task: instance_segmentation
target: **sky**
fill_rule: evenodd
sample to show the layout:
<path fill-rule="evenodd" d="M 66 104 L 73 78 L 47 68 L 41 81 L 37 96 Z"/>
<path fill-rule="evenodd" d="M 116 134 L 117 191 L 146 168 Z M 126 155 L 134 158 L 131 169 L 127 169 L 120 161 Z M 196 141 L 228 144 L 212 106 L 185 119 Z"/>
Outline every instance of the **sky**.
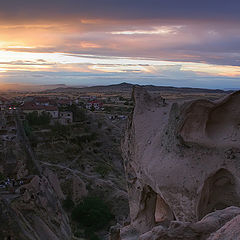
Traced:
<path fill-rule="evenodd" d="M 228 88 L 240 88 L 240 2 L 236 0 L 225 1 L 221 0 L 167 0 L 49 0 L 34 1 L 30 0 L 10 0 L 1 2 L 0 13 L 0 87 L 6 84 L 16 83 L 33 84 L 43 84 L 92 85 L 104 85 L 124 82 L 183 87 Z"/>

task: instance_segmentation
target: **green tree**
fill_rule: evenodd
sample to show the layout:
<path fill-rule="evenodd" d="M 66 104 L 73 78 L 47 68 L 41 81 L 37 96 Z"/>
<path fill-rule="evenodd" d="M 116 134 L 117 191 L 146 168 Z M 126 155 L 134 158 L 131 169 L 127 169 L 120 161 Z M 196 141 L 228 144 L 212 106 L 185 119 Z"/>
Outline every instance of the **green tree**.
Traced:
<path fill-rule="evenodd" d="M 29 113 L 27 114 L 26 119 L 28 122 L 30 126 L 42 126 L 49 125 L 49 124 L 51 120 L 51 116 L 50 114 L 46 112 L 43 112 L 40 114 L 39 115 L 37 111 L 33 111 L 35 112 Z"/>
<path fill-rule="evenodd" d="M 82 202 L 75 206 L 72 212 L 72 219 L 77 222 L 83 227 L 85 228 L 86 232 L 94 232 L 102 229 L 108 225 L 113 216 L 107 204 L 102 200 L 96 197 L 85 197 Z"/>

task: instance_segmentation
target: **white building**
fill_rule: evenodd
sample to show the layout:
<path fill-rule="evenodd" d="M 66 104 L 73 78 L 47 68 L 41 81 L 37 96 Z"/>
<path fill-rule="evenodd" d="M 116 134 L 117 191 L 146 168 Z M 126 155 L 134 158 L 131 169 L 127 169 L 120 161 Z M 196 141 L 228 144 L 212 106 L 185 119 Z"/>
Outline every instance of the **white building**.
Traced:
<path fill-rule="evenodd" d="M 59 122 L 64 125 L 67 125 L 72 123 L 73 121 L 73 113 L 71 112 L 65 111 L 67 112 L 60 112 L 59 115 Z"/>

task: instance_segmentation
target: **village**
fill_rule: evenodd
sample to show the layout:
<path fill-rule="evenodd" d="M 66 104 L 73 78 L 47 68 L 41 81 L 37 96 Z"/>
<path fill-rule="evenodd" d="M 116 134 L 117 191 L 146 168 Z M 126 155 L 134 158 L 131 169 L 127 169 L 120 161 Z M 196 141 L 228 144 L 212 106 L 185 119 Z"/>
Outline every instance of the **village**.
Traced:
<path fill-rule="evenodd" d="M 129 107 L 129 99 L 124 99 L 121 97 L 109 97 L 105 98 L 93 96 L 83 95 L 76 98 L 53 96 L 48 96 L 29 95 L 25 96 L 19 96 L 11 98 L 0 97 L 0 192 L 5 194 L 9 193 L 12 194 L 21 192 L 21 186 L 31 181 L 31 175 L 24 173 L 16 175 L 15 169 L 18 162 L 16 151 L 21 148 L 19 142 L 27 141 L 24 147 L 29 146 L 28 148 L 31 148 L 32 140 L 28 132 L 29 124 L 33 130 L 48 131 L 44 125 L 44 121 L 47 119 L 49 126 L 53 126 L 57 124 L 61 126 L 75 126 L 79 121 L 78 116 L 80 112 L 95 114 L 107 119 L 114 124 L 126 120 L 127 116 L 131 110 L 131 104 Z M 30 155 L 33 155 L 32 149 L 27 149 L 30 151 Z M 32 123 L 31 121 L 36 121 Z"/>
<path fill-rule="evenodd" d="M 132 104 L 129 99 L 126 99 L 120 96 L 113 96 L 105 97 L 101 96 L 83 95 L 76 97 L 48 95 L 49 96 L 35 95 L 28 95 L 26 96 L 23 95 L 8 99 L 0 96 L 0 102 L 1 118 L 6 113 L 11 114 L 16 113 L 20 115 L 24 118 L 27 114 L 35 112 L 40 116 L 43 112 L 48 113 L 53 123 L 57 121 L 62 124 L 65 125 L 71 124 L 74 120 L 73 111 L 71 110 L 71 106 L 75 106 L 79 109 L 83 109 L 97 113 L 103 114 L 107 114 L 110 119 L 126 119 L 126 115 L 128 115 L 132 108 Z M 5 121 L 1 120 L 0 125 Z"/>

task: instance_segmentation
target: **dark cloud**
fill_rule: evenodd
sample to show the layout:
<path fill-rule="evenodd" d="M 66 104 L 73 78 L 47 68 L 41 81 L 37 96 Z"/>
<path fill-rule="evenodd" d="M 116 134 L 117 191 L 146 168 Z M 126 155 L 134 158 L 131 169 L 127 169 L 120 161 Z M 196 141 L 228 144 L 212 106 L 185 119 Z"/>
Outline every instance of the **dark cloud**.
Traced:
<path fill-rule="evenodd" d="M 23 53 L 62 53 L 67 56 L 86 58 L 92 57 L 100 60 L 115 58 L 127 57 L 137 59 L 167 60 L 168 61 L 204 63 L 240 66 L 240 0 L 220 0 L 94 0 L 10 0 L 0 2 L 0 16 L 1 50 Z M 54 72 L 44 72 L 38 71 L 42 79 L 47 82 L 54 82 L 57 78 L 58 82 L 86 83 L 99 84 L 112 82 L 131 81 L 137 83 L 147 83 L 165 85 L 211 87 L 230 84 L 238 87 L 239 77 L 233 78 L 210 77 L 206 75 L 204 79 L 195 72 L 180 71 L 181 66 L 170 67 L 164 72 L 162 68 L 154 75 L 139 74 L 139 65 L 133 66 L 123 63 L 121 67 L 126 67 L 123 73 L 98 73 L 94 70 L 90 73 L 80 73 L 84 68 L 89 70 L 88 66 L 72 65 L 78 73 L 69 73 L 67 69 L 71 66 L 60 64 L 50 64 L 44 58 L 36 61 L 20 61 L 16 57 L 16 61 L 6 62 L 2 59 L 1 66 L 11 65 L 11 73 L 0 72 L 6 81 L 26 81 L 33 82 L 37 75 L 31 72 L 19 71 L 13 72 L 16 68 L 30 69 L 29 65 L 40 66 L 44 69 L 50 69 Z M 165 34 L 157 31 L 161 28 L 166 30 Z M 116 66 L 108 64 L 108 68 Z M 149 67 L 143 63 L 142 67 Z"/>
<path fill-rule="evenodd" d="M 236 20 L 240 20 L 240 2 L 237 0 L 224 1 L 220 0 L 204 0 L 200 1 L 188 0 L 120 0 L 50 0 L 52 1 L 46 0 L 37 1 L 31 0 L 10 0 L 10 1 L 1 1 L 0 17 L 11 20 L 20 18 L 42 20 L 47 17 L 52 19 L 57 18 L 77 18 L 99 18 L 124 19 L 197 19 Z"/>

